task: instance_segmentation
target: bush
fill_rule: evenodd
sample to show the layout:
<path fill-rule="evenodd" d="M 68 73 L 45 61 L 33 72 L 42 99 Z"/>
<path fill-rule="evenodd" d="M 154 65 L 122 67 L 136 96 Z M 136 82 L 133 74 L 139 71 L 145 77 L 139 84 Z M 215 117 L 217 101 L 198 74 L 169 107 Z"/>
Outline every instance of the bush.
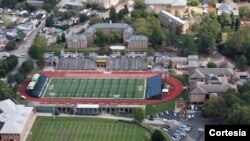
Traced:
<path fill-rule="evenodd" d="M 199 3 L 199 1 L 197 0 L 191 0 L 190 5 L 193 6 L 197 6 Z"/>
<path fill-rule="evenodd" d="M 207 64 L 207 68 L 217 68 L 217 64 L 213 63 L 214 62 L 210 62 Z"/>

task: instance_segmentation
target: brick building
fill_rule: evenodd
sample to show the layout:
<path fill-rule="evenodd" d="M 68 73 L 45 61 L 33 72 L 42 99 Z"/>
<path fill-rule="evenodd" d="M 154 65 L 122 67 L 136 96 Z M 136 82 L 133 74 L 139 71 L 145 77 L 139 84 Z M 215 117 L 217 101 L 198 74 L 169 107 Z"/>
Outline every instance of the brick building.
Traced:
<path fill-rule="evenodd" d="M 74 34 L 68 37 L 67 38 L 67 47 L 70 48 L 86 48 L 87 46 L 87 37 L 82 34 Z"/>
<path fill-rule="evenodd" d="M 29 128 L 27 127 L 31 126 L 33 119 L 35 115 L 34 112 L 35 112 L 33 107 L 26 107 L 23 105 L 19 105 L 13 102 L 12 100 L 8 99 L 7 100 L 1 101 L 0 102 L 0 131 L 1 141 L 20 141 L 25 140 L 25 138 L 29 131 L 28 132 Z"/>
<path fill-rule="evenodd" d="M 128 48 L 148 48 L 148 37 L 141 35 L 134 35 L 130 37 L 129 40 L 128 44 Z"/>

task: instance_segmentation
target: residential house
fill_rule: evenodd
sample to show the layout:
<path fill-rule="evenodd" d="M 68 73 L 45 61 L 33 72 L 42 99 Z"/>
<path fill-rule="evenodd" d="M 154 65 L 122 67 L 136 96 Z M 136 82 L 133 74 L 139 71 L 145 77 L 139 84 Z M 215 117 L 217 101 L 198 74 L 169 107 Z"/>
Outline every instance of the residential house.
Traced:
<path fill-rule="evenodd" d="M 187 0 L 145 0 L 145 4 L 146 4 L 148 10 L 151 11 L 155 11 L 157 13 L 163 10 L 170 10 L 171 12 L 172 13 L 178 10 L 179 11 L 185 11 L 186 9 L 187 4 Z"/>
<path fill-rule="evenodd" d="M 147 36 L 139 35 L 134 35 L 130 37 L 129 40 L 128 44 L 128 48 L 148 48 L 148 38 Z"/>
<path fill-rule="evenodd" d="M 4 49 L 7 44 L 8 44 L 8 40 L 5 35 L 0 34 L 0 50 Z"/>
<path fill-rule="evenodd" d="M 170 66 L 172 69 L 181 70 L 188 71 L 190 69 L 198 67 L 198 55 L 189 55 L 186 57 L 171 57 L 165 56 L 162 58 L 162 62 L 164 65 L 165 67 L 165 64 Z"/>
<path fill-rule="evenodd" d="M 24 40 L 28 39 L 26 38 L 29 37 L 29 35 L 34 31 L 35 27 L 35 25 L 31 22 L 26 22 L 26 23 L 18 25 L 17 28 L 18 30 L 22 30 L 26 35 L 26 37 L 25 36 Z"/>
<path fill-rule="evenodd" d="M 226 3 L 222 2 L 224 3 L 216 3 L 217 15 L 221 15 L 223 13 L 233 14 L 235 16 L 239 16 L 239 11 L 236 3 Z"/>
<path fill-rule="evenodd" d="M 86 36 L 85 36 L 82 34 L 74 34 L 68 37 L 67 38 L 67 47 L 70 48 L 86 48 L 87 46 L 87 40 Z"/>
<path fill-rule="evenodd" d="M 161 24 L 166 27 L 170 29 L 170 30 L 174 30 L 174 32 L 177 28 L 178 29 L 182 31 L 182 33 L 186 33 L 187 30 L 189 26 L 188 22 L 184 21 L 178 17 L 177 17 L 172 14 L 168 12 L 163 10 L 163 12 L 162 10 L 159 14 L 159 19 Z"/>
<path fill-rule="evenodd" d="M 26 0 L 27 4 L 37 7 L 43 7 L 44 5 L 44 0 L 27 0 L 27 2 Z"/>
<path fill-rule="evenodd" d="M 13 102 L 12 100 L 8 99 L 6 100 L 0 101 L 0 132 L 1 140 L 4 141 L 21 141 L 25 140 L 25 134 L 29 134 L 28 133 L 30 129 L 30 126 L 32 126 L 35 116 L 35 111 L 33 107 L 25 107 L 24 105 L 20 105 Z"/>
<path fill-rule="evenodd" d="M 63 8 L 70 10 L 76 10 L 78 8 L 83 6 L 83 4 L 79 2 L 74 2 L 70 1 L 72 2 L 65 2 L 65 7 Z"/>

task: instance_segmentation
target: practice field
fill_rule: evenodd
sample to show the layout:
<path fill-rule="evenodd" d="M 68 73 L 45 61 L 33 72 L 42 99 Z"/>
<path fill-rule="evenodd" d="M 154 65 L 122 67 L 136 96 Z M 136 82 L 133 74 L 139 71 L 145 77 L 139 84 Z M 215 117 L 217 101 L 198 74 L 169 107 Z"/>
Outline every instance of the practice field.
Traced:
<path fill-rule="evenodd" d="M 27 140 L 28 141 L 147 141 L 150 137 L 150 133 L 141 127 L 133 124 L 130 124 L 113 120 L 100 119 L 88 118 L 80 118 L 72 117 L 74 118 L 64 117 L 57 117 L 55 120 L 51 117 L 37 117 L 36 121 L 32 128 Z"/>
<path fill-rule="evenodd" d="M 47 84 L 42 94 L 42 97 L 47 98 L 49 98 L 51 92 L 56 93 L 56 98 L 113 98 L 115 94 L 116 95 L 120 95 L 121 100 L 122 99 L 142 99 L 145 97 L 146 85 L 146 79 L 138 78 L 125 78 L 113 79 L 115 78 L 110 79 L 100 78 L 101 79 L 95 78 L 71 78 L 53 77 L 49 79 Z"/>

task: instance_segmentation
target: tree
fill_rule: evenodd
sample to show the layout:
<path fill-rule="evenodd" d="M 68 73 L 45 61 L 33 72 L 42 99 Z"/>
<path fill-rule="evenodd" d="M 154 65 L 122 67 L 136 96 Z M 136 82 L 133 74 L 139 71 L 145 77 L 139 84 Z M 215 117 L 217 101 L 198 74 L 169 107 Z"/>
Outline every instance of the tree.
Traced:
<path fill-rule="evenodd" d="M 96 42 L 98 46 L 103 47 L 104 47 L 104 46 L 107 41 L 106 36 L 103 32 L 104 31 L 98 30 L 96 32 L 96 38 L 95 42 Z"/>
<path fill-rule="evenodd" d="M 20 70 L 22 71 L 19 71 L 23 74 L 27 75 L 28 74 L 34 69 L 34 65 L 32 60 L 30 59 L 25 61 L 24 61 L 21 66 Z"/>
<path fill-rule="evenodd" d="M 134 7 L 135 10 L 145 10 L 146 6 L 145 2 L 143 1 L 145 0 L 135 0 Z"/>
<path fill-rule="evenodd" d="M 134 119 L 139 122 L 142 122 L 143 121 L 145 117 L 145 113 L 144 109 L 140 108 L 135 108 L 133 115 Z"/>
<path fill-rule="evenodd" d="M 56 43 L 61 43 L 61 39 L 60 35 L 57 35 L 56 38 Z"/>
<path fill-rule="evenodd" d="M 17 39 L 21 41 L 23 41 L 26 36 L 26 35 L 23 30 L 17 30 Z"/>
<path fill-rule="evenodd" d="M 92 25 L 98 23 L 102 23 L 103 22 L 101 17 L 98 15 L 95 16 L 90 18 L 89 26 L 90 25 Z"/>
<path fill-rule="evenodd" d="M 0 78 L 4 78 L 7 73 L 6 72 L 4 69 L 0 69 Z"/>
<path fill-rule="evenodd" d="M 232 21 L 232 20 L 231 16 L 227 13 L 223 12 L 225 13 L 223 13 L 219 16 L 218 17 L 218 21 L 220 24 L 223 29 L 225 26 L 231 25 Z"/>
<path fill-rule="evenodd" d="M 44 50 L 39 46 L 35 44 L 32 44 L 30 48 L 29 49 L 28 54 L 34 59 L 38 59 L 38 58 L 43 56 L 44 52 Z"/>
<path fill-rule="evenodd" d="M 193 6 L 198 6 L 199 2 L 198 0 L 191 0 L 190 5 Z"/>
<path fill-rule="evenodd" d="M 7 82 L 10 84 L 14 83 L 15 80 L 13 75 L 11 74 L 10 73 L 7 77 Z"/>
<path fill-rule="evenodd" d="M 125 14 L 125 10 L 123 9 L 121 9 L 118 13 L 117 15 L 118 19 L 118 20 L 122 20 L 124 18 Z"/>
<path fill-rule="evenodd" d="M 5 61 L 8 68 L 8 71 L 10 71 L 14 69 L 18 64 L 18 58 L 14 55 L 9 55 L 11 56 L 7 57 Z"/>
<path fill-rule="evenodd" d="M 83 51 L 83 56 L 86 57 L 88 57 L 90 55 L 90 51 L 86 49 Z"/>
<path fill-rule="evenodd" d="M 1 0 L 1 5 L 7 8 L 14 8 L 17 2 L 17 0 Z"/>
<path fill-rule="evenodd" d="M 207 55 L 212 53 L 215 46 L 215 39 L 210 35 L 203 33 L 202 33 L 197 36 L 197 40 L 198 52 L 202 54 L 207 54 Z"/>
<path fill-rule="evenodd" d="M 44 57 L 42 57 L 40 56 L 37 60 L 37 62 L 36 62 L 38 66 L 38 67 L 43 68 L 44 67 L 46 62 L 45 61 Z"/>
<path fill-rule="evenodd" d="M 120 43 L 122 39 L 122 35 L 120 31 L 118 30 L 116 30 L 112 32 L 110 36 L 110 42 L 113 43 Z"/>
<path fill-rule="evenodd" d="M 213 63 L 214 62 L 210 62 L 207 64 L 207 68 L 217 68 L 217 64 Z"/>
<path fill-rule="evenodd" d="M 110 19 L 113 23 L 117 22 L 118 18 L 117 15 L 116 10 L 113 6 L 110 8 L 109 17 L 110 15 Z"/>
<path fill-rule="evenodd" d="M 181 54 L 186 56 L 187 55 L 193 54 L 197 54 L 198 51 L 197 46 L 195 43 L 194 38 L 194 36 L 189 34 L 184 34 L 186 35 L 181 35 L 179 39 L 176 44 L 177 44 L 178 50 L 179 50 Z"/>
<path fill-rule="evenodd" d="M 237 60 L 237 64 L 236 62 L 238 68 L 242 71 L 246 70 L 247 68 L 247 60 L 245 56 L 243 55 L 241 55 L 239 59 Z"/>
<path fill-rule="evenodd" d="M 250 10 L 249 6 L 241 6 L 243 7 L 239 7 L 239 14 L 240 18 L 249 18 L 250 16 Z"/>
<path fill-rule="evenodd" d="M 218 0 L 209 0 L 208 3 L 210 6 L 215 7 L 216 5 L 217 2 L 218 4 Z"/>
<path fill-rule="evenodd" d="M 17 84 L 20 84 L 24 82 L 25 78 L 25 77 L 22 73 L 18 72 L 14 75 L 14 79 Z"/>
<path fill-rule="evenodd" d="M 226 106 L 226 104 L 224 98 L 219 96 L 211 96 L 207 102 L 206 102 L 204 107 L 205 107 L 203 112 L 202 113 L 203 116 L 207 118 L 214 118 L 223 116 Z"/>
<path fill-rule="evenodd" d="M 136 19 L 136 20 L 133 25 L 134 29 L 135 29 L 135 33 L 139 35 L 142 34 L 140 35 L 144 35 L 148 36 L 150 32 L 149 27 L 145 19 L 143 18 L 140 18 Z"/>
<path fill-rule="evenodd" d="M 59 49 L 55 49 L 54 51 L 54 55 L 59 57 L 60 55 L 61 57 L 61 50 Z"/>
<path fill-rule="evenodd" d="M 151 137 L 151 141 L 165 141 L 165 137 L 164 136 L 160 130 L 156 129 L 156 131 L 155 129 Z"/>
<path fill-rule="evenodd" d="M 124 7 L 124 14 L 126 14 L 124 15 L 129 14 L 129 12 L 127 4 L 125 4 Z"/>
<path fill-rule="evenodd" d="M 250 124 L 250 108 L 249 108 L 250 106 L 249 105 L 245 106 L 244 106 L 237 104 L 233 107 L 231 114 L 230 113 L 227 119 L 226 118 L 226 122 L 227 124 L 238 125 L 246 125 Z"/>
<path fill-rule="evenodd" d="M 43 48 L 47 47 L 47 43 L 48 45 L 47 40 L 44 36 L 43 36 L 39 34 L 38 34 L 35 39 L 33 43 L 34 44 L 42 48 Z"/>
<path fill-rule="evenodd" d="M 62 33 L 61 38 L 61 42 L 64 42 L 62 43 L 66 42 L 66 40 L 65 33 Z"/>
<path fill-rule="evenodd" d="M 150 32 L 149 37 L 150 42 L 151 42 L 154 47 L 157 45 L 160 45 L 162 42 L 163 36 L 162 32 L 161 25 L 158 19 L 154 17 L 149 17 L 146 19 L 148 26 L 146 27 L 148 27 Z"/>
<path fill-rule="evenodd" d="M 235 31 L 238 31 L 240 27 L 241 23 L 239 18 L 236 18 L 235 23 Z"/>
<path fill-rule="evenodd" d="M 3 24 L 6 28 L 10 28 L 14 27 L 14 24 L 8 16 L 2 15 L 1 20 L 2 18 Z"/>
<path fill-rule="evenodd" d="M 5 48 L 8 52 L 9 51 L 16 49 L 16 43 L 13 41 L 9 41 L 6 46 Z"/>
<path fill-rule="evenodd" d="M 88 16 L 85 14 L 80 14 L 80 22 L 82 23 L 88 20 Z"/>
<path fill-rule="evenodd" d="M 172 47 L 177 45 L 177 41 L 180 41 L 178 40 L 179 38 L 175 32 L 173 31 L 169 31 L 168 29 L 165 34 L 165 39 L 164 40 L 167 47 L 171 47 L 172 49 Z"/>
<path fill-rule="evenodd" d="M 1 100 L 3 100 L 11 97 L 11 95 L 12 97 L 14 93 L 12 88 L 3 81 L 0 80 L 0 92 Z"/>
<path fill-rule="evenodd" d="M 53 16 L 48 16 L 50 17 L 47 17 L 45 25 L 47 27 L 52 27 L 53 25 Z"/>

